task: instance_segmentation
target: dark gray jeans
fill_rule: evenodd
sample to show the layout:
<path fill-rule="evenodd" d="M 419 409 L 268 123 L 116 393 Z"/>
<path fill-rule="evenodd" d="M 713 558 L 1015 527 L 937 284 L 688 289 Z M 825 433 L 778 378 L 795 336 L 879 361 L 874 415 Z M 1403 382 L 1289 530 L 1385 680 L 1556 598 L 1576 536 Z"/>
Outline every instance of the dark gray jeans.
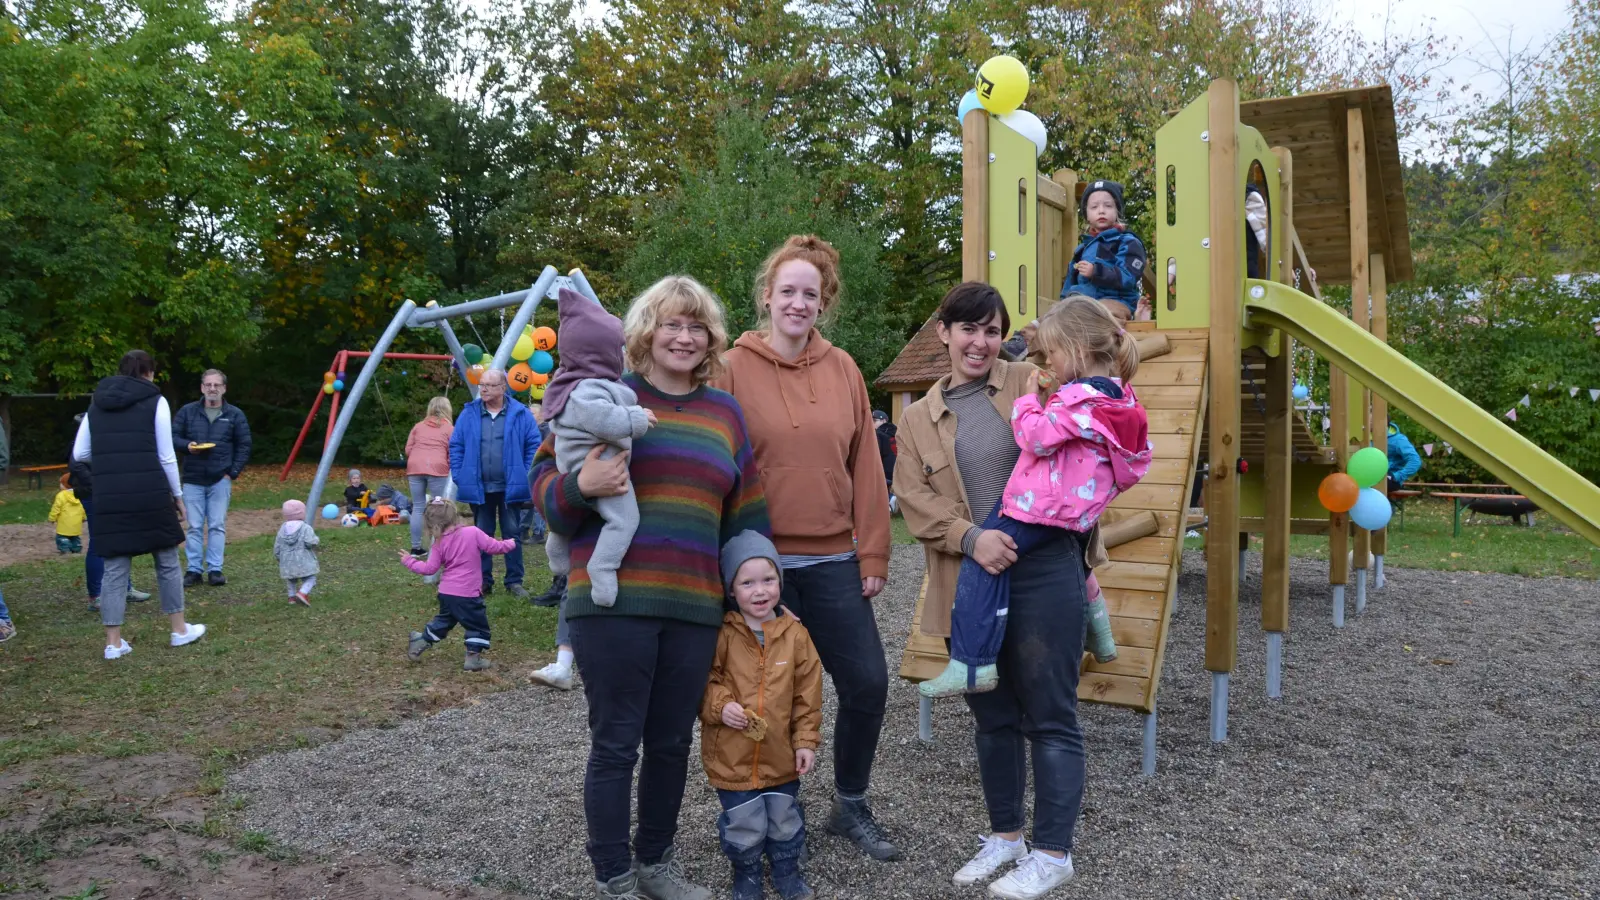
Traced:
<path fill-rule="evenodd" d="M 782 603 L 802 621 L 816 646 L 823 667 L 833 681 L 840 702 L 834 729 L 833 763 L 837 793 L 856 799 L 866 794 L 886 708 L 888 673 L 883 644 L 876 624 L 872 600 L 862 597 L 859 564 L 854 560 L 787 569 L 783 573 Z"/>
<path fill-rule="evenodd" d="M 976 721 L 976 745 L 981 781 L 993 831 L 1014 832 L 1024 828 L 1028 749 L 1032 751 L 1035 818 L 1032 845 L 1037 849 L 1070 851 L 1082 801 L 1086 773 L 1083 736 L 1076 714 L 1080 663 L 1084 645 L 1086 599 L 1083 551 L 1079 536 L 1063 530 L 1059 539 L 1043 544 L 1011 566 L 1009 621 L 998 659 L 999 685 L 995 691 L 965 695 Z"/>

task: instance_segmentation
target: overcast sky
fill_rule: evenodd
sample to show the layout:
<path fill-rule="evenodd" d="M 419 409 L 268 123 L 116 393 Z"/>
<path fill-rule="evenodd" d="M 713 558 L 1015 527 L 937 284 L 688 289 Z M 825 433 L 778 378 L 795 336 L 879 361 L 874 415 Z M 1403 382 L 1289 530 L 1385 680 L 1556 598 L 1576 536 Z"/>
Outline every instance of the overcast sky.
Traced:
<path fill-rule="evenodd" d="M 1385 17 L 1389 16 L 1392 31 L 1402 34 L 1419 30 L 1432 18 L 1436 31 L 1457 41 L 1463 57 L 1446 69 L 1458 82 L 1471 81 L 1480 70 L 1471 57 L 1493 62 L 1497 51 L 1503 53 L 1509 34 L 1513 47 L 1519 52 L 1530 45 L 1535 49 L 1543 46 L 1565 28 L 1568 20 L 1566 0 L 1399 0 L 1333 0 L 1329 8 L 1347 10 L 1352 22 L 1372 40 L 1383 35 Z"/>

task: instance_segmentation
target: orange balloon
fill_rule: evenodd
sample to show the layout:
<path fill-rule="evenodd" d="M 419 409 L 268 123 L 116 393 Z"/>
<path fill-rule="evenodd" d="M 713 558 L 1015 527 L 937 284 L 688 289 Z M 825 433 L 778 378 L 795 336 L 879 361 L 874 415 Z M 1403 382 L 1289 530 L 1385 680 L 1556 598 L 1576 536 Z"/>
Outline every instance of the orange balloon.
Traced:
<path fill-rule="evenodd" d="M 1354 507 L 1360 495 L 1360 488 L 1354 479 L 1343 473 L 1333 473 L 1326 477 L 1319 486 L 1318 491 L 1319 500 L 1325 508 L 1334 513 L 1345 513 Z"/>
<path fill-rule="evenodd" d="M 550 375 L 546 373 L 532 372 L 532 385 L 537 387 L 546 385 L 550 379 Z"/>
<path fill-rule="evenodd" d="M 534 371 L 525 363 L 519 363 L 510 368 L 507 374 L 507 381 L 512 390 L 518 392 L 527 390 L 533 383 Z"/>
<path fill-rule="evenodd" d="M 477 363 L 469 366 L 465 373 L 465 377 L 468 382 L 473 385 L 478 385 L 482 374 L 487 368 L 483 363 Z"/>
<path fill-rule="evenodd" d="M 557 341 L 557 334 L 555 330 L 547 326 L 541 326 L 534 330 L 532 335 L 534 343 L 536 349 L 548 351 L 555 348 Z"/>

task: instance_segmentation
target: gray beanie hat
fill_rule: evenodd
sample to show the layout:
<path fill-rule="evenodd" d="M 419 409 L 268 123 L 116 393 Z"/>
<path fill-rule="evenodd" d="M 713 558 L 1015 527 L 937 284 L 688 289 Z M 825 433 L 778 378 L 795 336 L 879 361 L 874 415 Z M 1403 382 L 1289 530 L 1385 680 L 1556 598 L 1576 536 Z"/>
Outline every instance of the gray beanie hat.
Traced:
<path fill-rule="evenodd" d="M 720 559 L 722 578 L 727 595 L 732 597 L 732 584 L 740 567 L 747 561 L 758 558 L 770 559 L 778 573 L 781 587 L 782 573 L 780 557 L 772 541 L 758 532 L 747 529 L 728 541 L 722 550 Z"/>

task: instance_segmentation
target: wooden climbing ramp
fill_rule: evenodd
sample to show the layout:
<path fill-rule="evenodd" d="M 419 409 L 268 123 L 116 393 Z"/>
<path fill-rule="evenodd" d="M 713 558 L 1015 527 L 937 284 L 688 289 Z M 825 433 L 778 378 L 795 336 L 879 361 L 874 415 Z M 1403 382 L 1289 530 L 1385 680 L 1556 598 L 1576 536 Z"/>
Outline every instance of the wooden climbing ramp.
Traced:
<path fill-rule="evenodd" d="M 1086 654 L 1079 692 L 1080 700 L 1128 708 L 1144 714 L 1153 713 L 1182 556 L 1183 530 L 1195 472 L 1197 444 L 1206 397 L 1207 331 L 1155 331 L 1153 323 L 1132 323 L 1127 327 L 1140 335 L 1142 362 L 1133 386 L 1147 410 L 1154 459 L 1146 478 L 1116 499 L 1101 519 L 1110 562 L 1095 571 L 1105 595 L 1119 654 L 1116 660 L 1102 665 Z M 919 594 L 909 640 L 900 667 L 901 677 L 916 683 L 936 676 L 948 662 L 944 638 L 924 633 L 921 624 L 927 585 L 926 576 Z"/>

